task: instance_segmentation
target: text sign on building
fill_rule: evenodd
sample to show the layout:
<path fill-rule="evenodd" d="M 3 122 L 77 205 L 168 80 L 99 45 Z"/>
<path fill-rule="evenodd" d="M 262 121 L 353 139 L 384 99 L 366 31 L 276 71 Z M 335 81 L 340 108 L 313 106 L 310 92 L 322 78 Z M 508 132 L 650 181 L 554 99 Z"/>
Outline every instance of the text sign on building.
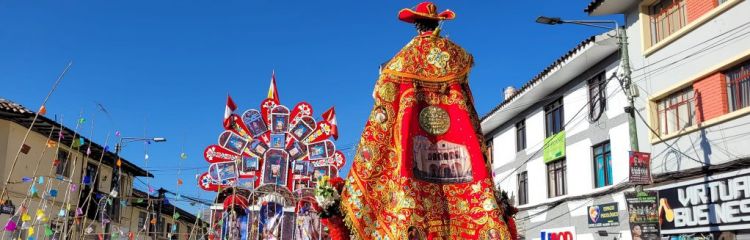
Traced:
<path fill-rule="evenodd" d="M 607 203 L 598 205 L 588 206 L 588 210 L 589 216 L 588 221 L 588 225 L 590 228 L 603 227 L 619 226 L 619 220 L 618 203 Z"/>
<path fill-rule="evenodd" d="M 638 184 L 645 184 L 643 185 L 651 184 L 652 182 L 650 167 L 650 153 L 637 152 L 629 151 L 629 179 L 631 183 Z"/>
<path fill-rule="evenodd" d="M 630 231 L 633 239 L 652 240 L 660 240 L 659 221 L 657 207 L 657 203 L 658 195 L 657 191 L 643 191 L 639 192 L 625 192 L 624 195 L 626 199 L 628 210 L 628 217 L 630 225 Z"/>
<path fill-rule="evenodd" d="M 576 235 L 575 228 L 573 227 L 565 227 L 561 228 L 549 229 L 544 229 L 540 231 L 541 240 L 574 240 L 576 239 Z"/>
<path fill-rule="evenodd" d="M 545 163 L 547 163 L 556 160 L 565 156 L 565 131 L 562 131 L 549 137 L 544 140 L 543 151 L 543 159 Z"/>
<path fill-rule="evenodd" d="M 750 172 L 742 175 L 729 174 L 729 177 L 719 178 L 708 181 L 689 184 L 677 183 L 664 189 L 659 190 L 660 202 L 659 210 L 661 218 L 661 228 L 664 234 L 669 234 L 693 232 L 698 229 L 705 229 L 709 228 L 719 230 L 750 229 Z"/>

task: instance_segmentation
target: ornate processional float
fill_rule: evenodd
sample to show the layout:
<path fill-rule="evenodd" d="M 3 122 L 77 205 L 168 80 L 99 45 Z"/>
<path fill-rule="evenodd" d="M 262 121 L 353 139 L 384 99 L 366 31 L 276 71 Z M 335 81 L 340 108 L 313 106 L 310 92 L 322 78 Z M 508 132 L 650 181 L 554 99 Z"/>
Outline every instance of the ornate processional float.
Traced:
<path fill-rule="evenodd" d="M 333 107 L 324 113 L 321 120 L 314 120 L 312 105 L 302 101 L 291 108 L 280 104 L 275 84 L 275 77 L 272 77 L 268 98 L 261 102 L 259 109 L 249 109 L 238 115 L 234 113 L 236 106 L 229 96 L 224 121 L 225 131 L 219 134 L 217 144 L 208 146 L 204 152 L 204 156 L 209 165 L 208 171 L 198 176 L 198 183 L 203 190 L 217 192 L 211 215 L 212 229 L 213 233 L 208 236 L 213 239 L 328 239 L 327 231 L 318 214 L 319 209 L 314 194 L 314 189 L 321 178 L 338 177 L 338 171 L 345 163 L 344 154 L 338 150 L 330 138 L 337 139 L 337 127 Z"/>

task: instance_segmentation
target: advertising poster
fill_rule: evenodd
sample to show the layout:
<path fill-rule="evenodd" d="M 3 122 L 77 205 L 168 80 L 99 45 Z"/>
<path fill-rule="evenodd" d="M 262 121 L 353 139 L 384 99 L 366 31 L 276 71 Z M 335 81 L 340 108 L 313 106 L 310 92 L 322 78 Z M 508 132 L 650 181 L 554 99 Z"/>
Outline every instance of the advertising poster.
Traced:
<path fill-rule="evenodd" d="M 659 209 L 662 234 L 689 234 L 703 231 L 703 229 L 710 229 L 715 232 L 722 231 L 730 231 L 740 229 L 750 229 L 750 173 L 733 172 L 713 177 L 706 181 L 702 178 L 689 182 L 681 182 L 668 185 L 658 190 L 659 198 Z"/>
<path fill-rule="evenodd" d="M 588 206 L 588 214 L 589 212 L 588 224 L 589 228 L 608 227 L 619 226 L 619 220 L 618 203 L 607 203 L 598 205 Z"/>
<path fill-rule="evenodd" d="M 638 184 L 642 184 L 646 185 L 652 183 L 650 168 L 650 153 L 636 152 L 631 151 L 629 154 L 629 179 L 631 183 Z"/>
<path fill-rule="evenodd" d="M 658 194 L 656 191 L 644 191 L 640 192 L 624 192 L 628 210 L 628 217 L 630 225 L 630 229 L 633 240 L 660 240 L 660 233 L 657 204 Z"/>

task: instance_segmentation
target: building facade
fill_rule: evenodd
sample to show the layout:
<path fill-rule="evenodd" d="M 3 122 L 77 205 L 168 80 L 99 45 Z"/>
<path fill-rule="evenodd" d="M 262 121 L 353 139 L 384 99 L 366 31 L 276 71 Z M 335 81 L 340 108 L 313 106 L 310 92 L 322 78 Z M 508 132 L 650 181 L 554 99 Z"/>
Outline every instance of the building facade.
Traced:
<path fill-rule="evenodd" d="M 629 51 L 633 68 L 633 81 L 640 93 L 635 106 L 643 118 L 638 127 L 640 140 L 647 142 L 640 147 L 651 153 L 651 170 L 655 183 L 644 188 L 658 192 L 660 229 L 662 238 L 708 238 L 732 240 L 750 238 L 750 207 L 750 190 L 744 186 L 748 176 L 749 137 L 750 109 L 750 40 L 750 2 L 739 0 L 688 0 L 628 1 L 596 0 L 584 10 L 592 16 L 610 15 L 624 17 L 626 30 L 630 39 Z"/>
<path fill-rule="evenodd" d="M 35 239 L 99 239 L 101 233 L 127 234 L 138 231 L 136 220 L 144 208 L 143 204 L 136 203 L 135 199 L 144 198 L 142 193 L 132 187 L 136 177 L 154 177 L 145 170 L 111 152 L 116 144 L 112 141 L 103 145 L 81 135 L 83 126 L 77 132 L 52 119 L 40 115 L 32 128 L 31 123 L 36 113 L 14 102 L 0 98 L 0 176 L 5 193 L 2 197 L 0 222 L 7 225 L 10 220 L 17 224 L 15 231 L 2 231 L 3 239 L 29 238 L 29 228 L 33 228 Z M 177 221 L 171 220 L 172 213 L 168 214 L 166 222 L 179 224 L 181 234 L 195 221 L 195 217 L 170 205 L 173 211 L 180 211 L 182 215 Z M 30 126 L 31 130 L 24 143 L 23 139 Z M 10 173 L 9 184 L 4 182 Z M 47 237 L 47 227 L 51 231 L 51 235 Z M 121 169 L 121 174 L 115 174 L 117 169 Z M 24 212 L 31 219 L 24 219 Z M 109 227 L 101 221 L 109 222 Z M 122 160 L 118 168 L 118 159 Z"/>
<path fill-rule="evenodd" d="M 586 39 L 517 90 L 506 90 L 505 100 L 483 118 L 481 124 L 489 149 L 495 181 L 500 189 L 507 191 L 520 211 L 516 216 L 519 235 L 526 239 L 536 239 L 547 233 L 570 233 L 581 239 L 595 239 L 599 230 L 618 232 L 627 230 L 626 210 L 623 195 L 628 175 L 627 163 L 629 147 L 628 118 L 623 109 L 628 103 L 616 75 L 620 69 L 619 53 L 616 39 L 603 34 Z M 589 222 L 588 206 L 605 206 L 610 220 L 607 224 Z"/>
<path fill-rule="evenodd" d="M 627 100 L 618 82 L 613 80 L 601 86 L 594 73 L 604 72 L 605 79 L 618 69 L 619 54 L 615 49 L 605 58 L 586 58 L 589 64 L 581 70 L 575 66 L 576 59 L 602 46 L 586 47 L 586 41 L 572 50 L 504 100 L 482 119 L 482 129 L 488 144 L 496 183 L 510 193 L 521 212 L 516 216 L 520 234 L 527 239 L 547 239 L 551 236 L 567 236 L 571 239 L 719 239 L 732 240 L 750 238 L 750 171 L 749 148 L 743 148 L 750 140 L 747 124 L 750 120 L 750 38 L 750 3 L 740 0 L 593 0 L 584 10 L 592 16 L 610 15 L 614 18 L 624 16 L 624 28 L 628 37 L 629 62 L 632 69 L 636 133 L 639 151 L 650 153 L 648 169 L 653 182 L 642 187 L 655 202 L 648 205 L 629 204 L 626 199 L 636 192 L 635 184 L 630 184 L 630 137 L 626 112 Z M 638 222 L 644 219 L 655 223 L 649 230 Z M 603 92 L 603 101 L 596 101 L 596 92 Z M 657 234 L 646 234 L 653 229 Z"/>

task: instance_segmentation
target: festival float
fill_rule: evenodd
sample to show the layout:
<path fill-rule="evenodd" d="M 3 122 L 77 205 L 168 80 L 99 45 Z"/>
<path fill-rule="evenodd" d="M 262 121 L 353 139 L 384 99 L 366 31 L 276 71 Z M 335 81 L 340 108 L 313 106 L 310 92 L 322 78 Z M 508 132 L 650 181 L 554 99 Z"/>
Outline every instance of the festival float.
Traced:
<path fill-rule="evenodd" d="M 205 159 L 209 164 L 208 171 L 198 176 L 198 184 L 203 190 L 217 193 L 211 212 L 212 233 L 208 237 L 214 239 L 329 239 L 326 228 L 321 222 L 318 205 L 314 193 L 318 180 L 338 176 L 338 170 L 345 164 L 345 155 L 335 147 L 334 141 L 337 137 L 337 127 L 333 107 L 322 114 L 322 118 L 318 120 L 314 118 L 312 106 L 306 102 L 300 102 L 290 108 L 280 103 L 275 84 L 275 77 L 272 77 L 268 98 L 262 101 L 258 109 L 247 109 L 239 115 L 234 113 L 237 107 L 229 96 L 223 126 L 225 130 L 218 134 L 218 142 L 207 147 L 204 152 Z"/>

